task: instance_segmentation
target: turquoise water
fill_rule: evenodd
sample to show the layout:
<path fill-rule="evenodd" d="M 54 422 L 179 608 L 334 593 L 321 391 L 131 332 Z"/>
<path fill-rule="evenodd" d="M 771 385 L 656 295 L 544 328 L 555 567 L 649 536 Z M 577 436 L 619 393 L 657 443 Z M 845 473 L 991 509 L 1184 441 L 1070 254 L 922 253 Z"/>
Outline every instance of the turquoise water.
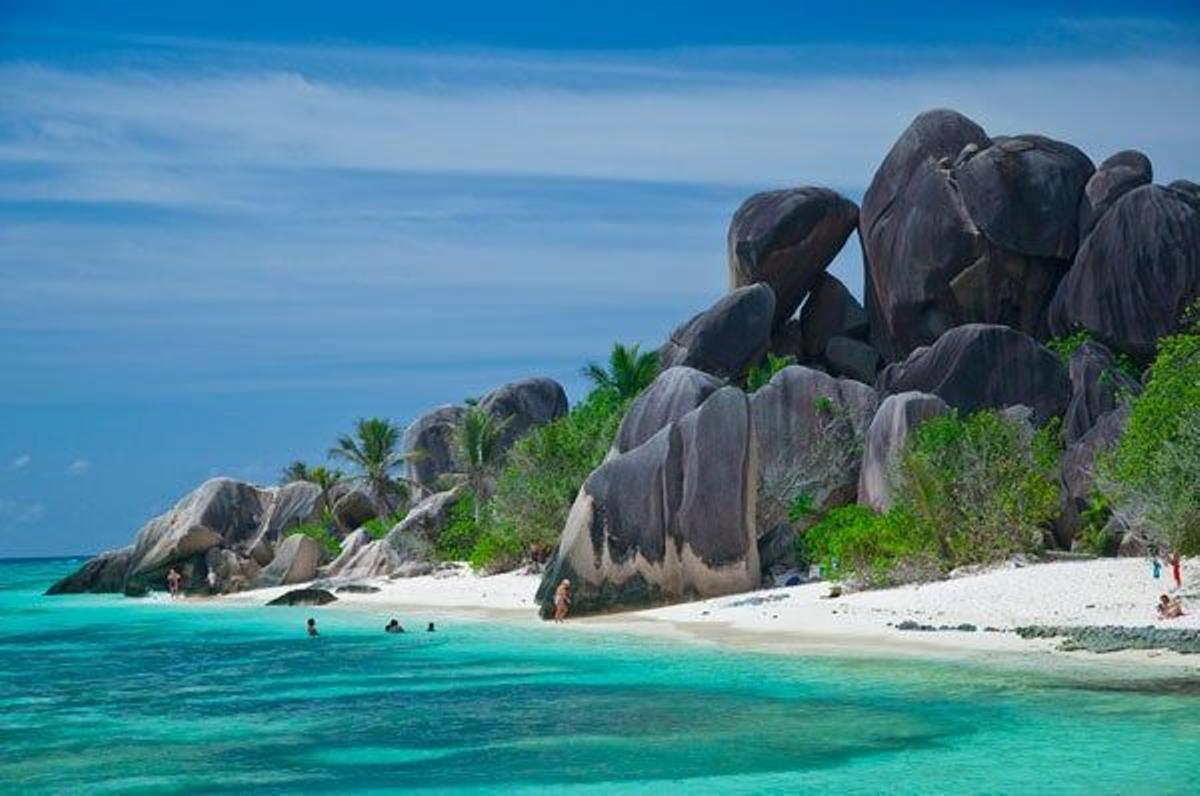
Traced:
<path fill-rule="evenodd" d="M 0 790 L 23 793 L 351 793 L 427 789 L 432 792 L 533 791 L 658 794 L 684 787 L 696 793 L 824 792 L 855 793 L 1197 793 L 1196 761 L 1200 759 L 1200 690 L 1193 684 L 1146 691 L 1043 675 L 1007 673 L 960 665 L 761 656 L 582 634 L 562 638 L 545 629 L 439 621 L 440 633 L 382 634 L 386 617 L 318 609 L 216 607 L 91 596 L 45 598 L 39 593 L 75 562 L 0 563 Z M 316 615 L 323 637 L 306 639 L 302 621 Z M 415 629 L 426 617 L 401 615 L 402 623 Z"/>

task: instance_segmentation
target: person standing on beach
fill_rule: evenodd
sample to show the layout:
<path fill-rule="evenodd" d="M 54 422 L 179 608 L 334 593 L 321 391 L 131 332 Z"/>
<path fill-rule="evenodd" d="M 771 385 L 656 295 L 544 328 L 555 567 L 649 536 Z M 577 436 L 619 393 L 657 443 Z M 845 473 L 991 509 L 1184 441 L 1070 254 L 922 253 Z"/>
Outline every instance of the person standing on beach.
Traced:
<path fill-rule="evenodd" d="M 1181 558 L 1178 550 L 1174 550 L 1171 559 L 1172 572 L 1176 587 L 1176 591 L 1182 588 Z"/>
<path fill-rule="evenodd" d="M 1161 562 L 1156 548 L 1151 548 L 1149 552 L 1151 559 L 1152 575 L 1155 580 L 1159 580 L 1161 572 Z"/>
<path fill-rule="evenodd" d="M 570 580 L 564 578 L 560 583 L 556 589 L 554 597 L 555 610 L 554 617 L 554 622 L 562 622 L 566 617 L 568 613 L 570 602 Z"/>
<path fill-rule="evenodd" d="M 178 598 L 180 591 L 180 584 L 182 577 L 178 571 L 172 566 L 168 571 L 166 577 L 169 593 L 174 598 Z"/>

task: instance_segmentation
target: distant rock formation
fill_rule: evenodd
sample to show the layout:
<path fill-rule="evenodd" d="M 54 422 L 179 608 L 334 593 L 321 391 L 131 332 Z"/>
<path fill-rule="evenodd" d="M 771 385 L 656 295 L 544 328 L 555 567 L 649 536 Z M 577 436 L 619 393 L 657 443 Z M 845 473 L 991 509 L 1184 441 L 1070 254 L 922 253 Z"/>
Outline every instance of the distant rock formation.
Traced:
<path fill-rule="evenodd" d="M 676 328 L 659 352 L 661 367 L 688 366 L 721 378 L 740 379 L 748 366 L 759 360 L 768 349 L 776 303 L 772 289 L 765 282 L 734 290 L 708 309 Z"/>

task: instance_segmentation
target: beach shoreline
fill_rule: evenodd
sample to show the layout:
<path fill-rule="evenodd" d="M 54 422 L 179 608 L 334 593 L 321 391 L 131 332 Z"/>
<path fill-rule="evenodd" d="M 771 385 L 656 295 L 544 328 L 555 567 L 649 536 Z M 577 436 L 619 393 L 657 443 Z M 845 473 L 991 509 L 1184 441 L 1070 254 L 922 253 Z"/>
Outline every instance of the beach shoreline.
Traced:
<path fill-rule="evenodd" d="M 540 575 L 512 573 L 480 576 L 463 567 L 416 578 L 365 580 L 380 591 L 371 593 L 338 593 L 333 609 L 416 616 L 516 623 L 553 632 L 630 634 L 746 652 L 847 657 L 924 658 L 971 661 L 1021 668 L 1069 667 L 1121 675 L 1200 677 L 1200 657 L 1158 649 L 1134 649 L 1103 653 L 1061 650 L 1063 639 L 1023 639 L 1012 631 L 1021 626 L 1104 626 L 1200 629 L 1200 615 L 1193 610 L 1177 620 L 1157 620 L 1153 607 L 1159 593 L 1173 593 L 1167 578 L 1155 582 L 1140 559 L 1101 559 L 1002 566 L 947 580 L 888 589 L 853 592 L 830 600 L 828 582 L 769 589 L 634 611 L 573 618 L 560 625 L 540 620 L 533 599 Z M 204 602 L 235 605 L 261 605 L 304 584 L 227 595 Z M 1200 604 L 1200 594 L 1186 577 L 1180 594 L 1187 605 Z M 975 630 L 899 628 L 902 623 L 938 628 L 973 626 Z M 1185 564 L 1185 572 L 1196 570 L 1200 562 Z"/>

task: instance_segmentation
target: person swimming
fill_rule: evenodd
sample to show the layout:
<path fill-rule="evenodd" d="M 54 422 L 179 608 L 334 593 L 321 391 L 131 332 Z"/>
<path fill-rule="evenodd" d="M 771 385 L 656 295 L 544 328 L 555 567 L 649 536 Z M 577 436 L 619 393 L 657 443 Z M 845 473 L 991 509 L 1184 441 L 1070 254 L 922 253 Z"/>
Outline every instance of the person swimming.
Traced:
<path fill-rule="evenodd" d="M 435 626 L 434 622 L 429 622 L 427 626 L 427 632 L 435 632 Z"/>
<path fill-rule="evenodd" d="M 307 623 L 307 633 L 309 637 L 316 637 L 320 635 L 317 629 L 316 623 L 314 618 L 308 618 Z"/>
<path fill-rule="evenodd" d="M 396 634 L 405 632 L 404 629 L 397 620 L 393 618 L 389 621 L 385 627 L 385 632 Z"/>

